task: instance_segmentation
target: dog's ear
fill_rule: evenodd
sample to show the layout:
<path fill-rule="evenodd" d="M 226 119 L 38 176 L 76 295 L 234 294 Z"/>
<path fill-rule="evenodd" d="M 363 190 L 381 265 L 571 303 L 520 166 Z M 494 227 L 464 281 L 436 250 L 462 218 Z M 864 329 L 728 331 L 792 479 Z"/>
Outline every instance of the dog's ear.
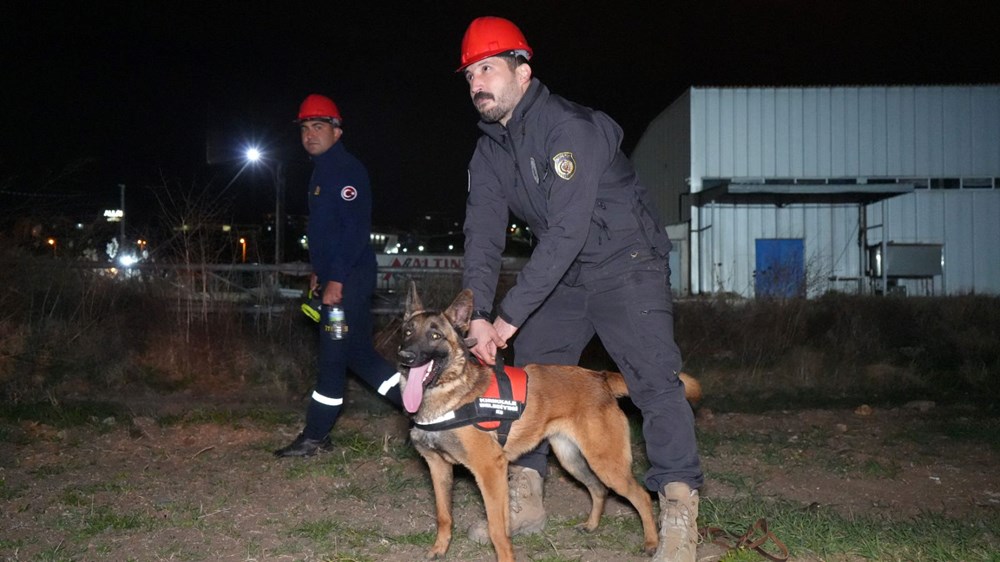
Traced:
<path fill-rule="evenodd" d="M 408 291 L 405 306 L 404 319 L 408 319 L 415 313 L 423 311 L 424 306 L 418 294 L 415 281 L 410 280 L 408 284 Z"/>
<path fill-rule="evenodd" d="M 463 334 L 467 332 L 471 318 L 473 307 L 473 295 L 471 289 L 463 289 L 459 294 L 445 312 L 445 314 L 451 321 L 454 326 Z"/>
<path fill-rule="evenodd" d="M 463 342 L 466 347 L 470 349 L 476 346 L 478 342 L 477 338 L 464 338 Z"/>

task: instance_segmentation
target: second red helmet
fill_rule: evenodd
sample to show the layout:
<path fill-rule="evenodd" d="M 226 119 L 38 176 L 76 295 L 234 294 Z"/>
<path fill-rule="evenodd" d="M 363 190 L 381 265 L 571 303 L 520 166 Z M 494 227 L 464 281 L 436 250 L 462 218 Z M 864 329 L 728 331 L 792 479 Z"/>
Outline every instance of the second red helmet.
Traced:
<path fill-rule="evenodd" d="M 329 97 L 318 94 L 309 94 L 301 104 L 299 110 L 296 122 L 300 123 L 304 121 L 316 119 L 328 120 L 339 126 L 342 120 L 340 112 L 333 100 Z"/>

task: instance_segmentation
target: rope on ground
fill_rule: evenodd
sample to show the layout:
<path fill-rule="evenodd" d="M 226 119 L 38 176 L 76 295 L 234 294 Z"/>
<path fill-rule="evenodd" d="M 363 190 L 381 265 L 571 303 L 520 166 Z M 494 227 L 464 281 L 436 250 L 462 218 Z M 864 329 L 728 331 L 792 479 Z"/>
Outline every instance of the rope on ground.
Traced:
<path fill-rule="evenodd" d="M 788 560 L 789 554 L 786 545 L 769 530 L 766 519 L 760 518 L 741 535 L 738 535 L 717 527 L 704 527 L 698 530 L 702 540 L 721 546 L 729 551 L 740 549 L 754 550 L 765 558 L 774 562 L 784 562 Z M 772 541 L 779 552 L 774 554 L 765 550 L 764 545 Z"/>

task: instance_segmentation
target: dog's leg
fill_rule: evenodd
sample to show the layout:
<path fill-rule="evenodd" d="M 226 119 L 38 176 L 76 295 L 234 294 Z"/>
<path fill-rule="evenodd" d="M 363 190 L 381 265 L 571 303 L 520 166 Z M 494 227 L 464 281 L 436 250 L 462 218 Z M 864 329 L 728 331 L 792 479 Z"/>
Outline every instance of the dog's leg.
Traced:
<path fill-rule="evenodd" d="M 627 498 L 636 509 L 642 522 L 644 538 L 644 551 L 650 555 L 654 554 L 657 548 L 659 540 L 650 494 L 633 476 L 630 469 L 630 464 L 625 464 L 625 470 L 607 474 L 603 478 L 606 483 L 620 495 Z"/>
<path fill-rule="evenodd" d="M 508 462 L 501 452 L 495 454 L 491 453 L 471 457 L 467 466 L 475 477 L 483 497 L 486 512 L 488 533 L 496 552 L 498 562 L 515 562 L 514 554 L 510 534 L 509 512 L 510 506 L 507 474 Z"/>
<path fill-rule="evenodd" d="M 630 501 L 636 509 L 642 521 L 644 538 L 644 549 L 647 554 L 655 553 L 659 539 L 650 495 L 636 479 L 631 470 L 632 464 L 631 445 L 627 418 L 617 406 L 606 411 L 600 418 L 604 430 L 599 432 L 583 431 L 572 437 L 592 470 L 607 486 Z"/>
<path fill-rule="evenodd" d="M 588 489 L 592 502 L 591 512 L 587 520 L 579 525 L 580 529 L 589 532 L 594 531 L 598 526 L 603 513 L 608 492 L 607 488 L 588 466 L 586 461 L 575 442 L 563 435 L 553 435 L 548 438 L 552 448 L 562 467 L 566 470 Z"/>
<path fill-rule="evenodd" d="M 430 470 L 435 498 L 437 525 L 437 536 L 434 544 L 426 557 L 433 559 L 444 557 L 449 547 L 452 536 L 452 504 L 453 466 L 439 454 L 432 452 L 427 452 L 424 456 Z"/>

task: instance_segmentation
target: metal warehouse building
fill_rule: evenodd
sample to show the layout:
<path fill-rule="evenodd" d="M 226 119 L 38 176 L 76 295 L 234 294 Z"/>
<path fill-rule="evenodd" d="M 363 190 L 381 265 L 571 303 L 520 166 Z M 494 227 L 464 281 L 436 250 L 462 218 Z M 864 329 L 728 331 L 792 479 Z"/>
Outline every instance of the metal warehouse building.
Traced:
<path fill-rule="evenodd" d="M 901 293 L 915 295 L 978 293 L 1000 294 L 1000 85 L 971 85 L 955 86 L 814 87 L 802 88 L 690 88 L 651 123 L 634 149 L 632 161 L 676 247 L 672 259 L 674 289 L 683 294 L 734 293 L 742 296 L 816 294 L 830 289 L 864 293 Z"/>

